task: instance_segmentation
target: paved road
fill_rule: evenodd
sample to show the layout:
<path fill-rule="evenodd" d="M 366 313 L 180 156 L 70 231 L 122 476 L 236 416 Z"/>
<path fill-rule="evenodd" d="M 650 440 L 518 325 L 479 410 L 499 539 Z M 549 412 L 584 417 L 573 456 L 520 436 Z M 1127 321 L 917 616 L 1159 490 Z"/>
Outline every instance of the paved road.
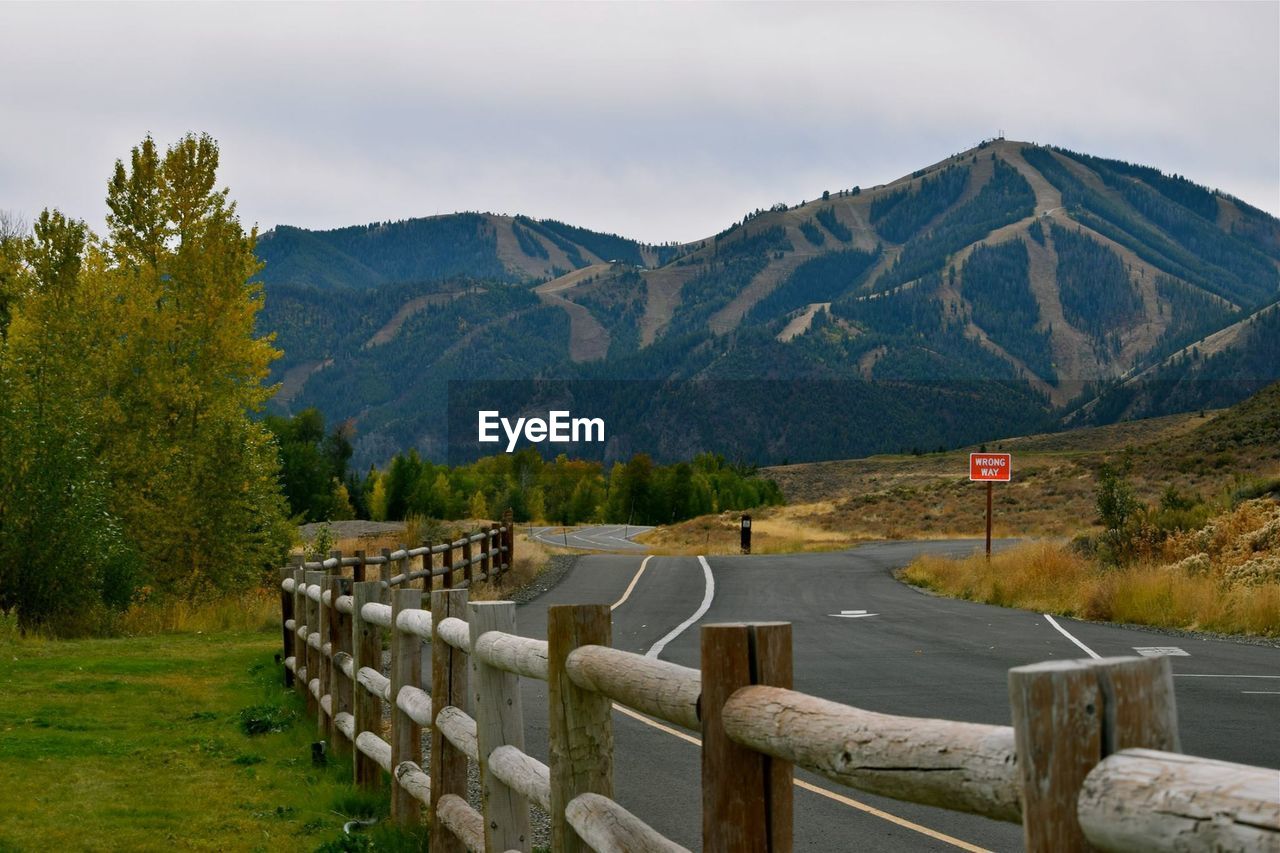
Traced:
<path fill-rule="evenodd" d="M 879 543 L 836 554 L 709 558 L 715 596 L 700 622 L 783 620 L 793 622 L 795 686 L 800 690 L 874 711 L 1008 725 L 1006 674 L 1009 667 L 1049 659 L 1082 657 L 1084 651 L 1042 615 L 928 596 L 896 582 L 890 572 L 920 553 L 968 553 L 974 542 Z M 1280 768 L 1280 742 L 1273 724 L 1280 712 L 1280 649 L 1183 637 L 1059 619 L 1061 627 L 1099 656 L 1133 654 L 1135 647 L 1178 647 L 1189 654 L 1173 658 L 1184 751 L 1215 758 Z M 651 557 L 637 581 L 641 556 L 595 555 L 581 558 L 561 584 L 518 611 L 520 633 L 545 638 L 546 608 L 555 603 L 616 603 L 635 579 L 630 597 L 614 610 L 614 646 L 644 653 L 697 611 L 706 591 L 705 573 L 697 557 Z M 998 850 L 1021 849 L 1019 827 L 866 795 L 801 772 L 799 778 L 857 802 L 860 808 L 808 790 L 795 791 L 796 850 L 954 850 L 958 844 Z M 615 712 L 616 792 L 619 801 L 668 837 L 694 850 L 700 846 L 699 753 L 696 745 Z M 546 695 L 543 683 L 525 680 L 523 697 L 528 751 L 546 760 Z M 661 657 L 693 667 L 699 664 L 697 625 L 668 642 Z M 862 610 L 872 615 L 843 618 L 831 614 Z"/>
<path fill-rule="evenodd" d="M 557 527 L 532 527 L 532 537 L 542 542 L 553 545 L 591 551 L 624 552 L 642 553 L 647 549 L 644 545 L 631 541 L 635 536 L 653 529 L 651 526 L 623 525 L 604 525 L 568 529 Z"/>

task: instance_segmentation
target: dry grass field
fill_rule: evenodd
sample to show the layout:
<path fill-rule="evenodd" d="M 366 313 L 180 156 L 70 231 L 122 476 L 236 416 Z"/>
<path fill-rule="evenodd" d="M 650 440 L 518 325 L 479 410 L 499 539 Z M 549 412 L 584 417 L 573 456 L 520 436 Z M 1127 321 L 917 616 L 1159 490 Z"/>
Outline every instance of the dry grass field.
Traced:
<path fill-rule="evenodd" d="M 1128 565 L 1108 566 L 1086 558 L 1060 543 L 1036 542 L 998 553 L 989 560 L 980 554 L 960 561 L 926 555 L 902 571 L 903 580 L 951 596 L 1003 606 L 1026 608 L 1089 619 L 1184 629 L 1280 637 L 1280 504 L 1270 499 L 1247 501 L 1199 529 L 1171 536 Z"/>
<path fill-rule="evenodd" d="M 1178 415 L 1095 428 L 1015 438 L 988 443 L 984 449 L 1013 453 L 1013 482 L 995 486 L 994 532 L 997 537 L 1067 537 L 1094 527 L 1096 476 L 1101 464 L 1131 460 L 1131 481 L 1140 500 L 1153 504 L 1169 485 L 1209 500 L 1234 492 L 1242 478 L 1280 476 L 1280 457 L 1262 445 L 1215 452 L 1195 440 L 1199 431 L 1212 422 L 1216 413 Z M 984 532 L 984 486 L 968 481 L 968 454 L 979 447 L 915 456 L 878 456 L 861 459 L 773 467 L 764 472 L 778 482 L 791 505 L 759 513 L 762 524 L 777 516 L 798 527 L 852 542 L 867 539 L 978 537 Z"/>

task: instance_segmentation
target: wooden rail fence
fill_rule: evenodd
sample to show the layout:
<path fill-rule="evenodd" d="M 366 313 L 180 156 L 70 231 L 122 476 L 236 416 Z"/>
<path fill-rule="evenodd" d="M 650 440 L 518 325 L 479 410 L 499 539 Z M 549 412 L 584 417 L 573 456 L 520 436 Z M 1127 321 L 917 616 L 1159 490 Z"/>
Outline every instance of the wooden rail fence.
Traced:
<path fill-rule="evenodd" d="M 353 755 L 355 783 L 372 789 L 389 778 L 393 821 L 410 826 L 427 819 L 433 853 L 531 850 L 530 803 L 550 812 L 553 851 L 683 851 L 614 800 L 613 707 L 617 704 L 702 736 L 702 847 L 708 851 L 788 851 L 792 849 L 792 768 L 801 767 L 851 789 L 1021 824 L 1027 851 L 1280 851 L 1280 771 L 1180 755 L 1171 668 L 1166 657 L 1043 662 L 1009 671 L 1012 727 L 893 716 L 835 703 L 792 690 L 791 625 L 784 623 L 703 625 L 701 671 L 611 648 L 611 613 L 606 605 L 551 606 L 546 641 L 518 636 L 514 602 L 468 602 L 467 582 L 500 575 L 514 555 L 510 516 L 504 524 L 457 542 L 295 566 L 281 570 L 286 684 L 296 683 L 334 749 Z M 519 678 L 544 680 L 549 694 L 549 766 L 526 753 Z M 468 765 L 476 766 L 482 787 L 478 810 L 467 801 Z M 431 685 L 421 684 L 424 643 L 430 645 Z M 422 757 L 422 731 L 430 733 L 430 762 Z M 390 649 L 390 666 L 382 672 L 383 638 Z M 381 568 L 380 580 L 365 577 L 372 564 Z M 390 727 L 384 725 L 383 703 L 391 708 Z M 421 557 L 423 568 L 410 571 L 409 561 Z"/>

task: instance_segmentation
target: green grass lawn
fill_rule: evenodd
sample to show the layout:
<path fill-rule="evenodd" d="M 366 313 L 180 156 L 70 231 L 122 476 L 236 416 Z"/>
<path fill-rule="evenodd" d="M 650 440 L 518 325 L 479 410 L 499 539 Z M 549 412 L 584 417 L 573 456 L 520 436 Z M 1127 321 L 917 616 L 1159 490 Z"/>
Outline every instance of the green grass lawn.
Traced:
<path fill-rule="evenodd" d="M 273 655 L 279 644 L 279 631 L 165 635 L 141 638 L 70 641 L 18 640 L 0 635 L 0 851 L 185 850 L 250 851 L 374 849 L 365 838 L 358 845 L 341 837 L 344 820 L 386 812 L 386 795 L 365 795 L 349 786 L 350 764 L 313 767 L 310 745 L 318 736 L 298 694 L 284 689 Z M 242 722 L 244 710 L 256 719 L 279 720 L 282 730 L 249 736 Z M 387 834 L 376 849 L 418 847 L 417 841 Z"/>

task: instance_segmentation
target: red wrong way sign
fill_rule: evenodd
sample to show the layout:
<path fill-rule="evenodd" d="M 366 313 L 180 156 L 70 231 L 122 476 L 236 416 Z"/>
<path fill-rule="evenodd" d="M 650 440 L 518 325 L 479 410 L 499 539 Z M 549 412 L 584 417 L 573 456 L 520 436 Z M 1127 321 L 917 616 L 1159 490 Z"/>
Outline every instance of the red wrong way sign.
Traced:
<path fill-rule="evenodd" d="M 1011 478 L 1012 459 L 1010 453 L 970 453 L 970 480 L 982 482 L 1009 482 Z"/>

